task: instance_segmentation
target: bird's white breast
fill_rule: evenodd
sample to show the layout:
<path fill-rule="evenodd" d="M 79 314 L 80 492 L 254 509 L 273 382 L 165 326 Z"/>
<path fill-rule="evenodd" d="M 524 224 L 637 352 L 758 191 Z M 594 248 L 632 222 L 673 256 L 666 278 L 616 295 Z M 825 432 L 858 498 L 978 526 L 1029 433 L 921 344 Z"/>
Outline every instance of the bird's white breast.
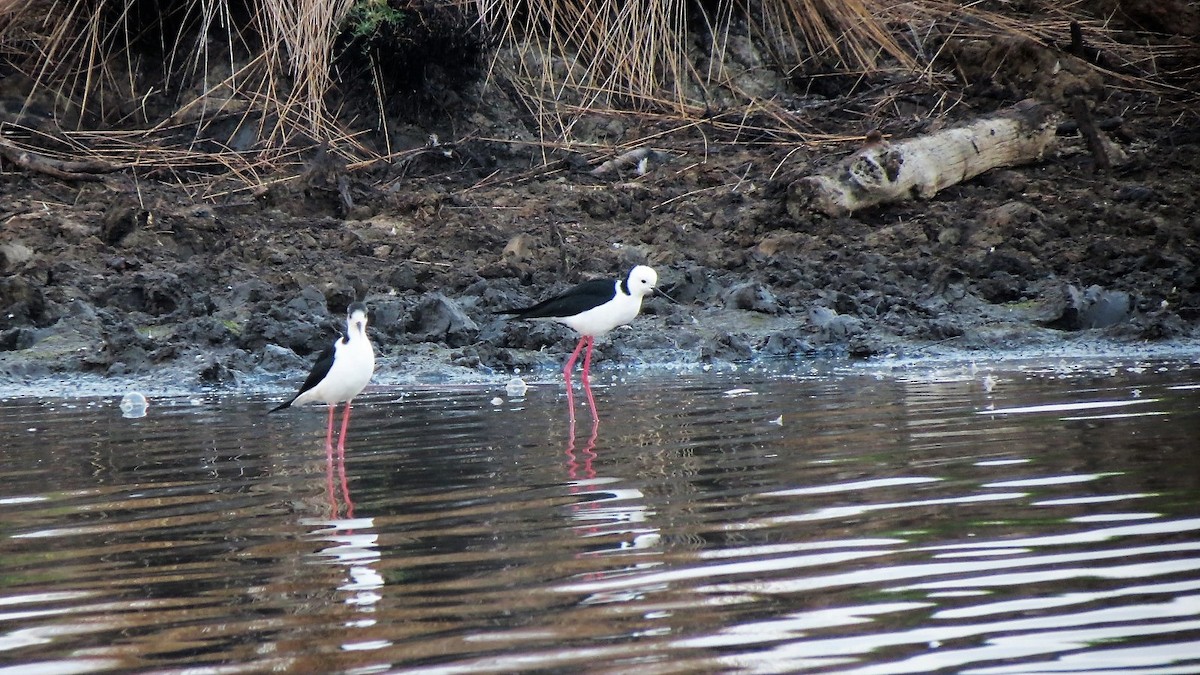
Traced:
<path fill-rule="evenodd" d="M 618 292 L 615 298 L 604 304 L 586 311 L 574 316 L 554 319 L 583 335 L 599 337 L 619 326 L 631 322 L 640 312 L 642 297 L 638 295 L 631 296 Z"/>
<path fill-rule="evenodd" d="M 371 343 L 364 337 L 346 342 L 339 340 L 335 345 L 335 359 L 330 371 L 323 380 L 311 389 L 297 397 L 295 404 L 318 402 L 331 404 L 349 401 L 360 393 L 370 381 L 374 368 L 374 355 Z"/>

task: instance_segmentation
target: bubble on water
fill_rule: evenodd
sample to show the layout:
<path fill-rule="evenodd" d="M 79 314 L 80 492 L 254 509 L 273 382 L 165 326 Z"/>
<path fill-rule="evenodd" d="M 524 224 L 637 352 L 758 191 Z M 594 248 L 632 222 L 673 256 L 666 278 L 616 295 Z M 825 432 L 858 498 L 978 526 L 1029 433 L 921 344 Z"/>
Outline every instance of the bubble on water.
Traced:
<path fill-rule="evenodd" d="M 524 396 L 528 388 L 527 384 L 521 377 L 512 377 L 506 384 L 505 388 L 508 395 L 513 398 L 519 398 Z"/>
<path fill-rule="evenodd" d="M 148 402 L 146 398 L 142 393 L 135 391 L 131 391 L 126 393 L 122 398 L 119 405 L 123 418 L 137 418 L 144 417 L 147 412 Z"/>
<path fill-rule="evenodd" d="M 982 384 L 985 392 L 991 393 L 995 387 L 997 383 L 997 379 L 990 373 L 982 379 Z"/>
<path fill-rule="evenodd" d="M 504 404 L 504 399 L 500 397 L 495 397 L 491 399 L 491 404 L 494 406 L 500 406 Z"/>

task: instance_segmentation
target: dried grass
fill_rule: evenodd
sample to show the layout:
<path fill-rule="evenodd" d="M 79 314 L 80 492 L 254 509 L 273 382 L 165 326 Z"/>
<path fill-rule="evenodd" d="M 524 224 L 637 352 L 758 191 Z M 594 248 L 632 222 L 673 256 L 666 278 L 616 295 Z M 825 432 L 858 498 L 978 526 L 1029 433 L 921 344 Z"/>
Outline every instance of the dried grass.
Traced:
<path fill-rule="evenodd" d="M 1078 3 L 1050 4 L 1036 16 L 1018 18 L 950 0 L 721 0 L 701 4 L 688 0 L 441 0 L 478 16 L 494 47 L 487 78 L 517 96 L 530 113 L 544 154 L 559 148 L 593 150 L 573 132 L 588 116 L 635 116 L 658 131 L 658 139 L 695 134 L 721 142 L 797 144 L 827 141 L 790 108 L 786 92 L 797 79 L 832 74 L 889 80 L 891 87 L 866 92 L 882 116 L 905 87 L 948 88 L 934 61 L 949 40 L 1017 35 L 1044 44 L 1065 41 L 1071 22 L 1080 20 L 1093 45 L 1118 58 L 1121 67 L 1109 74 L 1130 88 L 1160 86 L 1157 62 L 1176 48 L 1121 43 L 1103 21 L 1082 21 Z M 256 184 L 280 173 L 299 173 L 301 150 L 323 144 L 354 168 L 397 159 L 412 150 L 375 152 L 336 116 L 331 63 L 340 25 L 358 0 L 260 0 L 249 3 L 249 21 L 237 26 L 229 0 L 179 0 L 167 20 L 146 22 L 134 0 L 11 0 L 0 5 L 0 56 L 33 83 L 27 106 L 49 107 L 60 129 L 54 135 L 6 125 L 1 131 L 50 156 L 83 156 L 115 162 L 185 183 L 213 182 L 216 175 Z M 147 102 L 172 97 L 179 103 L 171 116 L 155 118 Z M 222 145 L 211 132 L 219 127 L 239 143 Z M 957 100 L 948 95 L 933 113 L 952 109 Z M 158 88 L 148 87 L 153 72 L 160 73 Z M 123 132 L 87 130 L 115 125 Z M 146 60 L 157 48 L 162 63 Z"/>
<path fill-rule="evenodd" d="M 325 104 L 331 85 L 330 62 L 340 22 L 354 0 L 291 0 L 258 3 L 247 26 L 234 27 L 228 0 L 189 0 L 173 5 L 161 3 L 173 12 L 147 24 L 132 0 L 27 0 L 9 8 L 0 43 L 23 48 L 24 54 L 8 60 L 33 83 L 27 106 L 47 107 L 63 133 L 59 140 L 91 138 L 102 142 L 96 153 L 113 151 L 103 140 L 114 136 L 84 131 L 103 127 L 133 129 L 119 134 L 129 146 L 157 150 L 174 159 L 177 153 L 204 155 L 197 163 L 225 165 L 232 172 L 244 171 L 243 162 L 225 160 L 247 153 L 207 147 L 216 143 L 202 132 L 216 121 L 239 117 L 235 131 L 252 130 L 252 150 L 268 162 L 288 154 L 287 148 L 346 136 Z M 148 99 L 169 99 L 173 96 L 180 103 L 172 115 L 157 119 L 146 111 Z M 156 47 L 162 53 L 162 63 L 148 62 Z M 349 154 L 362 149 L 356 144 L 349 144 Z"/>

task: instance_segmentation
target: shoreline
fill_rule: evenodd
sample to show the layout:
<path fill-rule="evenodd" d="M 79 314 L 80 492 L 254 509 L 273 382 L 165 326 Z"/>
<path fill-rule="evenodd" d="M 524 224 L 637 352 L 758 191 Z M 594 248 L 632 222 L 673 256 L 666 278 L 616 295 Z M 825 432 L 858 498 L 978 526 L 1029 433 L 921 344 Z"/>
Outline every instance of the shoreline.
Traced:
<path fill-rule="evenodd" d="M 1191 365 L 1200 365 L 1200 340 L 1134 344 L 1088 338 L 1056 346 L 983 351 L 940 348 L 937 352 L 917 346 L 905 352 L 860 359 L 845 357 L 818 357 L 808 358 L 762 357 L 744 361 L 649 360 L 593 363 L 593 386 L 610 387 L 614 379 L 629 378 L 736 376 L 740 374 L 758 377 L 836 377 L 856 374 L 918 379 L 953 370 L 980 373 L 1050 368 L 1086 372 L 1133 362 Z M 135 389 L 152 398 L 211 396 L 277 396 L 292 392 L 304 376 L 304 369 L 239 374 L 239 381 L 204 385 L 180 385 L 180 368 L 173 365 L 116 377 L 92 373 L 60 373 L 24 379 L 10 376 L 0 377 L 0 401 L 99 398 L 118 397 Z M 529 386 L 562 385 L 561 363 L 546 356 L 538 366 L 516 372 L 489 372 L 444 364 L 431 354 L 416 359 L 378 358 L 376 372 L 363 396 L 381 388 L 417 390 L 495 388 L 502 391 L 507 380 L 520 376 Z M 578 370 L 572 381 L 579 387 Z"/>

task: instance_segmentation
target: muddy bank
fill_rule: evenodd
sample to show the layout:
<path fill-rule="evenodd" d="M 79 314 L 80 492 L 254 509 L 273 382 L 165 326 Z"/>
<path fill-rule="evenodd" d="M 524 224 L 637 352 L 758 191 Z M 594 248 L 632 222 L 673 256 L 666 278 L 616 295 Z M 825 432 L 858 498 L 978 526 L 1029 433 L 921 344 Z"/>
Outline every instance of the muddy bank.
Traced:
<path fill-rule="evenodd" d="M 833 218 L 797 206 L 790 196 L 792 182 L 854 150 L 854 144 L 798 148 L 747 137 L 710 144 L 703 127 L 656 143 L 652 163 L 595 175 L 596 159 L 562 152 L 549 158 L 528 144 L 477 140 L 442 146 L 402 164 L 327 175 L 321 172 L 265 189 L 201 198 L 175 186 L 118 174 L 97 182 L 72 182 L 6 167 L 0 239 L 0 379 L 15 384 L 75 374 L 126 378 L 155 374 L 196 387 L 268 382 L 296 375 L 333 338 L 347 304 L 357 297 L 369 303 L 380 365 L 396 382 L 498 376 L 556 366 L 575 344 L 567 328 L 501 319 L 494 310 L 531 302 L 589 277 L 622 275 L 634 264 L 652 264 L 673 301 L 651 298 L 634 325 L 597 344 L 596 368 L 645 363 L 700 364 L 772 359 L 865 359 L 870 357 L 1141 348 L 1186 349 L 1200 340 L 1200 204 L 1200 127 L 1194 106 L 1146 93 L 1098 90 L 1094 113 L 1121 159 L 1114 169 L 1099 173 L 1085 140 L 1064 113 L 1051 149 L 1035 164 L 994 170 L 924 200 L 897 203 Z M 810 121 L 844 133 L 861 132 L 844 101 L 805 113 Z M 655 120 L 591 119 L 597 130 L 631 139 L 653 136 Z M 991 93 L 964 100 L 951 124 L 1012 102 Z M 899 117 L 883 133 L 907 137 L 921 133 Z M 914 109 L 935 105 L 932 95 L 907 102 Z"/>
<path fill-rule="evenodd" d="M 346 305 L 356 296 L 369 302 L 381 367 L 427 379 L 474 372 L 482 376 L 556 366 L 575 343 L 569 331 L 553 325 L 505 321 L 492 311 L 532 301 L 588 277 L 619 274 L 641 262 L 659 269 L 662 288 L 677 302 L 651 298 L 632 329 L 618 331 L 597 346 L 597 364 L 741 362 L 758 358 L 808 359 L 1055 349 L 1070 344 L 1189 344 L 1198 338 L 1200 209 L 1196 206 L 1197 139 L 1147 123 L 1130 127 L 1130 150 L 1141 156 L 1118 176 L 1093 176 L 1080 138 L 1060 137 L 1053 154 L 1035 166 L 995 171 L 934 198 L 837 218 L 789 213 L 785 186 L 770 177 L 782 157 L 747 150 L 711 156 L 702 165 L 683 155 L 648 174 L 604 181 L 570 168 L 482 185 L 438 177 L 356 182 L 357 214 L 338 214 L 336 198 L 317 190 L 291 190 L 228 203 L 193 203 L 167 186 L 142 187 L 143 204 L 98 185 L 74 186 L 35 176 L 16 176 L 6 186 L 0 285 L 0 376 L 12 382 L 83 372 L 119 378 L 166 371 L 175 380 L 202 385 L 229 384 L 299 372 L 333 336 Z"/>

